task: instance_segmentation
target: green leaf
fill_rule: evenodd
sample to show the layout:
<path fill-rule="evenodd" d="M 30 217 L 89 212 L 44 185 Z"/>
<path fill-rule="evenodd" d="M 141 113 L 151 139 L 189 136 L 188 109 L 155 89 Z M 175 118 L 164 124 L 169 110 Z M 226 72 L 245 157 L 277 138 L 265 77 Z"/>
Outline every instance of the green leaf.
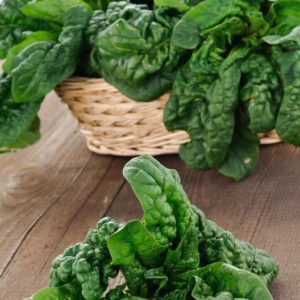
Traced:
<path fill-rule="evenodd" d="M 99 24 L 107 25 L 105 29 L 100 25 L 91 57 L 93 69 L 107 81 L 118 89 L 129 98 L 139 101 L 150 101 L 160 96 L 171 87 L 176 70 L 181 62 L 184 52 L 173 46 L 170 42 L 171 34 L 174 20 L 178 19 L 178 11 L 169 16 L 163 9 L 159 9 L 154 12 L 144 5 L 122 2 L 111 2 L 104 16 L 100 16 Z M 95 35 L 93 32 L 90 39 L 94 40 Z"/>
<path fill-rule="evenodd" d="M 48 20 L 56 22 L 63 24 L 65 21 L 67 16 L 67 12 L 73 7 L 77 6 L 81 6 L 85 8 L 91 13 L 92 11 L 91 7 L 87 3 L 82 0 L 41 0 L 39 1 L 31 2 L 20 9 L 24 15 L 39 19 Z"/>
<path fill-rule="evenodd" d="M 188 228 L 184 236 L 175 250 L 169 249 L 165 260 L 164 265 L 167 271 L 174 275 L 180 273 L 185 272 L 189 270 L 198 268 L 200 261 L 200 255 L 198 247 L 199 242 L 196 228 L 190 227 L 192 228 Z"/>
<path fill-rule="evenodd" d="M 195 49 L 200 42 L 201 38 L 200 36 L 202 31 L 206 30 L 215 26 L 221 23 L 226 17 L 235 16 L 242 16 L 243 14 L 240 5 L 243 1 L 223 0 L 207 0 L 200 3 L 188 11 L 183 17 L 176 25 L 172 37 L 172 42 L 177 46 L 186 49 Z M 222 10 L 219 8 L 222 7 Z"/>
<path fill-rule="evenodd" d="M 242 179 L 251 174 L 257 162 L 259 154 L 259 140 L 256 134 L 251 133 L 250 131 L 245 129 L 241 129 L 236 132 L 224 163 L 223 163 L 219 169 L 219 172 L 226 176 L 230 177 L 238 181 Z"/>
<path fill-rule="evenodd" d="M 176 237 L 180 240 L 184 235 L 188 227 L 193 226 L 196 221 L 193 211 L 187 196 L 182 187 L 178 173 L 174 170 L 167 169 L 152 157 L 148 155 L 146 155 L 130 160 L 124 168 L 123 174 L 129 183 L 140 202 L 144 212 L 144 220 L 147 228 L 155 237 L 161 245 L 167 245 L 173 242 Z"/>
<path fill-rule="evenodd" d="M 114 264 L 123 266 L 130 265 L 134 264 L 137 258 L 146 266 L 153 267 L 160 265 L 162 257 L 161 258 L 162 253 L 166 250 L 166 247 L 160 245 L 156 240 L 154 236 L 150 233 L 142 222 L 136 220 L 130 222 L 124 227 L 111 236 L 108 241 L 108 247 Z"/>
<path fill-rule="evenodd" d="M 271 300 L 273 299 L 266 286 L 260 278 L 250 272 L 243 270 L 237 268 L 228 264 L 222 263 L 214 263 L 198 270 L 194 272 L 196 277 L 202 279 L 195 282 L 196 287 L 204 283 L 210 287 L 213 292 L 213 296 L 214 296 L 221 292 L 228 292 L 232 294 L 233 298 L 241 298 L 251 300 Z M 194 298 L 200 300 L 204 298 L 198 298 Z M 194 289 L 194 295 L 196 294 Z"/>
<path fill-rule="evenodd" d="M 1 29 L 0 27 L 0 59 L 5 59 L 10 48 L 17 44 L 26 38 L 31 32 L 26 30 L 25 31 L 19 28 L 9 27 Z"/>
<path fill-rule="evenodd" d="M 38 140 L 40 136 L 39 131 L 39 121 L 37 116 L 40 106 L 41 100 L 35 103 L 23 104 L 18 104 L 13 101 L 10 94 L 10 77 L 2 77 L 0 80 L 0 152 L 6 152 L 13 151 L 17 148 L 22 148 L 32 144 Z"/>
<path fill-rule="evenodd" d="M 189 10 L 190 8 L 185 2 L 178 0 L 154 0 L 154 5 L 158 7 L 166 7 L 175 8 L 179 10 L 180 11 L 185 12 Z"/>
<path fill-rule="evenodd" d="M 238 63 L 235 63 L 219 74 L 218 79 L 213 83 L 208 92 L 207 97 L 208 105 L 206 115 L 203 120 L 204 128 L 204 141 L 203 146 L 206 159 L 210 167 L 219 167 L 224 161 L 226 154 L 231 143 L 234 132 L 235 122 L 235 112 L 238 105 L 239 97 L 239 87 L 241 78 L 241 74 Z"/>
<path fill-rule="evenodd" d="M 279 48 L 275 48 L 273 52 L 274 54 L 274 58 L 278 65 L 280 72 L 281 79 L 283 83 L 284 90 L 284 94 L 282 104 L 279 110 L 276 122 L 276 130 L 281 139 L 285 142 L 292 144 L 296 146 L 300 146 L 300 130 L 299 107 L 299 102 L 298 102 L 300 91 L 300 50 L 296 49 L 287 50 L 283 50 Z"/>
<path fill-rule="evenodd" d="M 2 67 L 5 73 L 10 74 L 13 68 L 14 61 L 17 55 L 24 49 L 33 44 L 37 42 L 44 41 L 52 41 L 56 40 L 57 36 L 58 35 L 49 32 L 43 31 L 39 31 L 31 33 L 25 40 L 24 40 L 20 43 L 10 49 L 7 55 L 5 62 Z"/>
<path fill-rule="evenodd" d="M 26 130 L 25 129 L 17 139 L 12 143 L 4 147 L 10 150 L 8 151 L 12 151 L 16 149 L 24 148 L 28 146 L 33 144 L 39 140 L 41 136 L 40 133 L 40 120 L 37 116 Z"/>
<path fill-rule="evenodd" d="M 241 67 L 243 78 L 242 83 L 243 85 L 240 90 L 240 97 L 242 101 L 246 103 L 249 119 L 249 127 L 252 133 L 258 134 L 263 133 L 267 133 L 274 129 L 278 111 L 282 101 L 282 88 L 280 84 L 280 81 L 275 68 L 266 55 L 257 53 L 253 53 L 244 61 Z M 256 73 L 259 68 L 261 70 L 259 74 Z"/>
<path fill-rule="evenodd" d="M 272 35 L 264 37 L 263 40 L 267 43 L 271 45 L 277 45 L 282 44 L 288 42 L 296 42 L 300 44 L 300 26 L 296 27 L 288 34 L 289 35 L 283 36 Z M 300 19 L 299 22 L 300 24 Z"/>
<path fill-rule="evenodd" d="M 74 7 L 69 10 L 67 14 L 66 22 L 57 42 L 49 41 L 38 42 L 29 46 L 19 53 L 14 60 L 14 68 L 12 72 L 12 90 L 13 98 L 16 102 L 21 103 L 30 101 L 32 102 L 44 97 L 58 84 L 72 75 L 76 68 L 78 58 L 82 44 L 83 32 L 90 16 L 87 10 L 83 7 Z"/>
<path fill-rule="evenodd" d="M 60 287 L 51 287 L 42 289 L 36 293 L 30 298 L 27 300 L 83 300 L 83 299 L 78 290 L 74 285 L 70 284 L 67 284 Z"/>
<path fill-rule="evenodd" d="M 28 17 L 24 16 L 20 10 L 23 5 L 27 4 L 31 0 L 4 0 L 0 2 L 0 59 L 5 58 L 8 51 L 11 47 L 19 43 L 27 37 L 32 31 L 41 30 L 47 30 L 53 27 L 53 24 L 47 24 L 38 20 Z"/>

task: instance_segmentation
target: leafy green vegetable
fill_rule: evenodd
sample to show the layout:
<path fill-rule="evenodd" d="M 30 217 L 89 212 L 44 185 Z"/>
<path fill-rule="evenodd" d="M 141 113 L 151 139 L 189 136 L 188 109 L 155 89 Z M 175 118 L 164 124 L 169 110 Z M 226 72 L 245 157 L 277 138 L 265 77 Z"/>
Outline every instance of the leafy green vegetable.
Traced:
<path fill-rule="evenodd" d="M 108 252 L 107 245 L 107 240 L 120 226 L 113 220 L 109 218 L 103 218 L 97 225 L 97 230 L 92 230 L 88 233 L 86 241 L 82 243 L 76 244 L 66 249 L 63 254 L 59 256 L 53 261 L 50 276 L 50 287 L 59 287 L 67 284 L 75 289 L 79 289 L 81 292 L 76 294 L 81 298 L 89 300 L 98 300 L 106 289 L 108 285 L 108 279 L 111 277 L 115 277 L 118 273 L 118 269 L 111 264 L 111 258 Z"/>
<path fill-rule="evenodd" d="M 152 100 L 159 96 L 171 87 L 174 71 L 179 64 L 183 51 L 171 45 L 170 41 L 172 24 L 170 24 L 176 17 L 172 18 L 171 21 L 166 19 L 163 14 L 158 11 L 155 13 L 147 8 L 147 6 L 133 4 L 121 1 L 110 3 L 106 12 L 106 19 L 110 21 L 111 17 L 114 21 L 106 28 L 98 33 L 95 45 L 93 51 L 94 67 L 106 80 L 114 85 L 126 95 L 133 99 L 141 101 L 147 101 Z M 118 14 L 118 19 L 115 20 L 115 14 Z"/>
<path fill-rule="evenodd" d="M 267 133 L 272 130 L 275 126 L 278 110 L 280 106 L 282 93 L 280 83 L 275 69 L 265 56 L 261 54 L 252 54 L 242 63 L 241 69 L 244 76 L 244 80 L 245 84 L 241 90 L 241 100 L 247 103 L 248 107 L 249 121 L 249 127 L 252 132 L 257 134 L 260 133 Z M 260 74 L 256 74 L 259 68 L 261 68 Z"/>
<path fill-rule="evenodd" d="M 300 93 L 298 78 L 300 42 L 300 5 L 298 0 L 202 0 L 124 0 L 120 1 L 102 0 L 5 0 L 0 3 L 0 58 L 7 58 L 3 68 L 5 73 L 11 75 L 12 81 L 9 94 L 10 103 L 5 114 L 12 114 L 13 104 L 40 102 L 52 89 L 71 76 L 102 77 L 126 96 L 137 101 L 151 101 L 171 90 L 171 96 L 164 110 L 164 124 L 169 131 L 184 130 L 190 137 L 190 142 L 181 145 L 179 155 L 189 168 L 200 170 L 217 169 L 223 174 L 239 181 L 252 173 L 258 159 L 258 140 L 256 135 L 276 129 L 283 141 L 300 147 L 300 124 L 298 120 L 299 108 L 296 100 Z M 13 138 L 3 148 L 12 149 L 25 147 L 39 138 L 38 121 L 35 117 L 20 133 L 15 122 L 9 124 Z M 162 246 L 168 245 L 179 229 L 170 216 L 159 228 L 166 226 L 166 233 L 160 236 L 160 232 L 155 233 Z M 152 234 L 157 225 L 151 223 L 151 214 L 145 213 L 146 227 Z M 178 239 L 183 238 L 184 226 Z M 171 212 L 174 207 L 167 201 Z"/>
<path fill-rule="evenodd" d="M 22 50 L 28 47 L 28 46 L 37 42 L 44 41 L 52 41 L 56 40 L 56 35 L 52 33 L 44 31 L 36 31 L 38 32 L 34 32 L 27 37 L 27 38 L 17 45 L 11 48 L 8 53 L 4 64 L 2 67 L 5 73 L 10 74 L 13 69 L 13 64 L 16 57 Z"/>
<path fill-rule="evenodd" d="M 7 53 L 11 47 L 25 39 L 32 31 L 37 29 L 42 30 L 46 29 L 52 25 L 46 24 L 24 16 L 20 10 L 22 6 L 29 2 L 29 0 L 4 0 L 0 2 L 0 60 L 6 57 Z"/>
<path fill-rule="evenodd" d="M 178 173 L 174 170 L 169 170 L 162 167 L 160 163 L 150 156 L 145 156 L 142 158 L 137 158 L 130 161 L 123 170 L 123 174 L 131 186 L 134 192 L 138 198 L 144 211 L 144 221 L 147 228 L 155 237 L 161 245 L 168 245 L 176 236 L 181 240 L 185 233 L 188 227 L 193 226 L 196 222 L 196 220 L 189 202 L 188 198 L 181 185 Z"/>
<path fill-rule="evenodd" d="M 61 299 L 70 299 L 70 290 L 75 291 L 77 299 L 90 300 L 96 299 L 109 300 L 192 300 L 217 300 L 273 300 L 266 285 L 274 280 L 278 271 L 278 265 L 264 250 L 255 250 L 252 245 L 238 240 L 229 232 L 225 231 L 214 223 L 206 218 L 202 211 L 192 205 L 184 192 L 176 171 L 165 168 L 151 156 L 146 155 L 133 159 L 124 166 L 124 174 L 138 197 L 144 211 L 144 217 L 141 221 L 133 220 L 124 225 L 119 225 L 108 217 L 100 220 L 96 229 L 90 231 L 85 242 L 71 246 L 55 259 L 50 274 L 50 286 L 56 287 L 39 291 L 45 297 L 58 294 Z M 125 278 L 125 283 L 105 292 L 109 278 L 114 278 L 120 269 Z M 170 219 L 171 214 L 176 223 L 175 235 L 169 236 L 168 227 L 160 226 Z M 149 213 L 152 217 L 149 222 Z M 155 217 L 157 222 L 153 223 Z"/>
<path fill-rule="evenodd" d="M 189 6 L 183 1 L 177 0 L 154 0 L 154 2 L 155 6 L 160 7 L 169 7 L 177 9 L 180 11 L 181 11 L 185 12 L 189 10 Z"/>
<path fill-rule="evenodd" d="M 190 277 L 190 285 L 193 287 L 192 292 L 192 299 L 200 300 L 205 299 L 218 299 L 222 300 L 241 299 L 249 299 L 272 300 L 273 298 L 262 282 L 256 276 L 249 272 L 224 263 L 215 263 L 183 275 L 183 277 Z M 193 275 L 193 277 L 189 276 Z"/>
<path fill-rule="evenodd" d="M 48 20 L 64 24 L 66 20 L 67 16 L 67 12 L 72 8 L 76 6 L 84 6 L 87 10 L 91 11 L 91 7 L 83 0 L 42 0 L 38 1 L 30 2 L 21 8 L 21 10 L 24 15 L 39 19 Z"/>
<path fill-rule="evenodd" d="M 298 104 L 297 100 L 299 95 L 300 89 L 299 74 L 300 76 L 300 65 L 299 61 L 300 55 L 300 34 L 299 27 L 297 27 L 285 36 L 269 36 L 264 39 L 266 42 L 272 45 L 273 58 L 276 63 L 278 68 L 280 71 L 280 75 L 284 91 L 283 100 L 279 110 L 276 122 L 276 130 L 283 141 L 290 143 L 296 146 L 300 146 L 300 136 L 299 132 L 300 126 L 298 115 Z"/>
<path fill-rule="evenodd" d="M 59 83 L 70 76 L 76 69 L 77 58 L 79 54 L 83 31 L 89 19 L 89 13 L 84 7 L 74 7 L 68 11 L 65 24 L 62 32 L 59 36 L 57 42 L 51 41 L 37 42 L 26 48 L 17 55 L 13 63 L 12 78 L 12 92 L 14 100 L 17 102 L 35 101 L 40 98 L 45 96 L 49 92 Z"/>
<path fill-rule="evenodd" d="M 176 24 L 172 38 L 173 43 L 177 46 L 187 49 L 195 49 L 201 40 L 201 33 L 206 30 L 211 28 L 221 23 L 225 19 L 233 16 L 242 17 L 245 15 L 244 9 L 251 11 L 256 8 L 258 10 L 259 1 L 251 1 L 251 2 L 240 0 L 242 1 L 230 0 L 207 0 L 201 2 L 186 13 L 180 21 Z"/>
<path fill-rule="evenodd" d="M 243 130 L 237 129 L 233 137 L 233 139 L 226 157 L 225 160 L 219 168 L 219 172 L 226 176 L 231 177 L 237 181 L 242 179 L 251 174 L 257 162 L 259 154 L 259 140 L 258 136 L 246 129 Z"/>
<path fill-rule="evenodd" d="M 11 81 L 11 77 L 3 74 L 0 78 L 0 152 L 7 152 L 15 150 L 17 148 L 22 148 L 30 145 L 37 141 L 40 137 L 39 130 L 39 120 L 37 116 L 40 106 L 41 101 L 40 100 L 34 103 L 17 104 L 13 100 L 10 93 Z"/>
<path fill-rule="evenodd" d="M 78 290 L 75 285 L 69 284 L 68 284 L 58 287 L 51 287 L 45 288 L 39 291 L 30 298 L 26 300 L 46 300 L 44 299 L 51 300 L 80 300 L 84 299 L 82 298 L 78 295 Z"/>

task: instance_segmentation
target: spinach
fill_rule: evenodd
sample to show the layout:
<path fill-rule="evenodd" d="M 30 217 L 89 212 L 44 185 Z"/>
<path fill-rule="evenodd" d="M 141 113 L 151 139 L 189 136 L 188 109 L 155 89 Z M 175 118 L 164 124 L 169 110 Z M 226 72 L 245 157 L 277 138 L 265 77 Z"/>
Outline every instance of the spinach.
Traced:
<path fill-rule="evenodd" d="M 21 8 L 22 13 L 27 16 L 39 19 L 48 20 L 63 24 L 65 23 L 68 11 L 72 8 L 78 6 L 84 6 L 87 10 L 91 11 L 89 5 L 82 0 L 40 0 L 42 1 L 31 2 Z"/>
<path fill-rule="evenodd" d="M 4 0 L 0 2 L 0 60 L 6 57 L 7 53 L 11 47 L 17 44 L 23 40 L 33 31 L 39 29 L 39 30 L 48 29 L 51 25 L 36 20 L 32 18 L 27 17 L 22 14 L 21 9 L 22 6 L 29 2 L 29 0 Z"/>
<path fill-rule="evenodd" d="M 106 289 L 108 285 L 108 279 L 111 277 L 115 277 L 118 273 L 118 268 L 117 268 L 111 264 L 111 258 L 108 252 L 107 243 L 108 237 L 118 230 L 119 224 L 109 218 L 104 218 L 98 222 L 97 229 L 89 231 L 85 242 L 73 245 L 68 248 L 59 256 L 53 261 L 50 273 L 50 279 L 49 286 L 53 288 L 49 291 L 59 291 L 61 286 L 69 286 L 78 291 L 76 294 L 80 299 L 98 300 Z"/>
<path fill-rule="evenodd" d="M 217 169 L 223 174 L 239 181 L 252 173 L 258 159 L 258 135 L 276 129 L 283 141 L 300 146 L 298 114 L 299 108 L 296 100 L 300 93 L 298 78 L 299 73 L 300 29 L 299 1 L 295 0 L 203 0 L 124 0 L 120 1 L 100 0 L 40 0 L 36 1 L 22 0 L 5 0 L 0 3 L 0 58 L 6 58 L 3 69 L 10 77 L 9 96 L 2 97 L 7 105 L 1 108 L 6 115 L 14 115 L 13 108 L 18 107 L 20 115 L 26 115 L 27 107 L 17 104 L 39 103 L 54 88 L 70 76 L 102 77 L 126 96 L 137 101 L 151 101 L 171 90 L 171 95 L 164 109 L 164 124 L 169 131 L 184 130 L 190 137 L 190 142 L 181 145 L 179 155 L 188 167 L 197 170 Z M 2 143 L 8 149 L 22 148 L 38 139 L 39 121 L 35 118 L 24 127 L 12 122 L 4 126 L 12 126 L 10 140 Z M 169 235 L 158 237 L 165 247 L 176 234 L 177 226 L 171 219 L 166 225 L 173 230 Z M 152 232 L 156 230 L 156 225 L 151 223 L 151 217 L 145 214 L 147 221 L 145 227 Z M 183 237 L 184 227 L 179 238 Z M 173 204 L 167 201 L 171 209 Z"/>
<path fill-rule="evenodd" d="M 147 101 L 155 99 L 169 89 L 171 85 L 174 71 L 180 63 L 181 58 L 183 51 L 171 45 L 170 41 L 172 30 L 172 19 L 168 21 L 160 11 L 154 12 L 150 10 L 144 5 L 131 4 L 126 2 L 110 3 L 106 12 L 106 18 L 115 20 L 109 26 L 98 33 L 93 51 L 94 67 L 106 80 L 114 85 L 127 96 L 138 101 Z M 117 21 L 115 18 L 117 13 L 118 15 Z"/>
<path fill-rule="evenodd" d="M 22 50 L 33 44 L 37 42 L 44 41 L 53 41 L 56 39 L 56 35 L 52 33 L 45 31 L 38 31 L 32 33 L 24 40 L 17 45 L 13 47 L 8 51 L 7 56 L 5 62 L 3 66 L 3 71 L 8 74 L 12 73 L 13 68 L 13 64 L 16 57 Z"/>
<path fill-rule="evenodd" d="M 237 240 L 233 235 L 206 218 L 203 212 L 190 203 L 181 185 L 177 172 L 164 167 L 151 156 L 147 155 L 130 160 L 125 166 L 123 172 L 138 198 L 144 210 L 144 218 L 140 220 L 131 220 L 122 226 L 108 217 L 100 220 L 96 229 L 90 230 L 85 241 L 69 247 L 54 260 L 50 274 L 50 288 L 38 292 L 33 299 L 40 299 L 41 296 L 57 299 L 75 299 L 98 300 L 102 296 L 101 300 L 187 300 L 222 299 L 273 300 L 266 285 L 273 281 L 278 271 L 278 265 L 266 251 L 256 249 L 250 244 Z M 125 278 L 125 283 L 104 293 L 110 278 L 114 278 L 120 269 Z M 170 214 L 177 225 L 174 236 L 172 227 L 160 226 L 170 222 Z M 167 237 L 167 242 L 161 237 Z M 150 225 L 149 214 L 152 218 Z"/>
<path fill-rule="evenodd" d="M 173 43 L 179 47 L 187 49 L 195 49 L 201 40 L 201 35 L 204 31 L 214 27 L 219 24 L 225 19 L 235 16 L 240 17 L 244 17 L 246 8 L 250 11 L 254 10 L 256 8 L 258 11 L 258 5 L 259 1 L 251 1 L 251 2 L 240 0 L 242 1 L 230 0 L 207 0 L 201 2 L 186 13 L 180 21 L 176 24 L 172 38 Z"/>
<path fill-rule="evenodd" d="M 40 98 L 45 96 L 49 92 L 58 84 L 69 77 L 75 71 L 84 29 L 89 19 L 89 13 L 84 7 L 74 7 L 69 10 L 66 17 L 66 21 L 63 29 L 58 38 L 58 41 L 47 41 L 34 43 L 20 52 L 14 60 L 12 73 L 12 94 L 15 101 L 20 103 L 28 101 L 35 101 Z"/>

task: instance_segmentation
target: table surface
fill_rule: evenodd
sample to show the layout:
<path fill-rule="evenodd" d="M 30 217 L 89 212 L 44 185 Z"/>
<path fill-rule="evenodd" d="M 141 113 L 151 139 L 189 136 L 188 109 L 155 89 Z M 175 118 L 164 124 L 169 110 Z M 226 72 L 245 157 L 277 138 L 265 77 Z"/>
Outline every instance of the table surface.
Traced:
<path fill-rule="evenodd" d="M 84 138 L 77 129 L 77 125 L 67 108 L 55 95 L 50 94 L 41 110 L 42 125 L 42 139 L 35 145 L 18 153 L 0 155 L 0 299 L 15 300 L 30 296 L 32 292 L 46 285 L 51 262 L 67 246 L 82 240 L 89 229 L 94 227 L 98 219 L 106 215 L 113 217 L 120 221 L 124 221 L 142 216 L 138 202 L 120 172 L 128 159 L 96 155 L 89 152 L 86 147 Z M 262 148 L 259 162 L 254 174 L 242 182 L 237 183 L 220 175 L 215 171 L 203 172 L 188 171 L 176 155 L 164 156 L 158 158 L 162 163 L 179 171 L 184 186 L 192 202 L 202 209 L 209 217 L 241 239 L 251 242 L 257 247 L 266 249 L 278 260 L 281 266 L 280 275 L 270 287 L 275 300 L 300 300 L 300 150 L 288 145 L 279 144 Z"/>

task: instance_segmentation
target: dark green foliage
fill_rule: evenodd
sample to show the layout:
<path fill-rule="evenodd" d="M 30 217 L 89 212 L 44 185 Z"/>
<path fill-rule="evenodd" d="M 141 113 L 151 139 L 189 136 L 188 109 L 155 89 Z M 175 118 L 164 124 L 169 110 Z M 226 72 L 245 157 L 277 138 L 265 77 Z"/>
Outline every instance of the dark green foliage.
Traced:
<path fill-rule="evenodd" d="M 91 22 L 88 31 L 92 33 L 89 41 L 94 44 L 92 56 L 92 66 L 109 82 L 117 87 L 122 93 L 131 98 L 140 101 L 149 101 L 158 97 L 170 88 L 174 77 L 174 72 L 180 63 L 182 55 L 184 51 L 172 45 L 170 41 L 173 25 L 179 15 L 178 11 L 172 18 L 168 18 L 168 10 L 162 9 L 154 12 L 145 5 L 132 4 L 124 1 L 110 3 L 104 17 L 100 12 L 93 17 L 98 21 L 98 34 L 94 39 L 95 22 Z M 103 31 L 99 31 L 100 27 Z"/>
<path fill-rule="evenodd" d="M 87 300 L 99 300 L 101 296 L 108 286 L 108 279 L 115 277 L 118 273 L 118 268 L 117 268 L 111 264 L 111 258 L 107 248 L 107 240 L 120 226 L 113 220 L 109 218 L 106 218 L 99 221 L 96 230 L 91 230 L 88 234 L 85 242 L 73 245 L 65 250 L 63 254 L 59 256 L 53 261 L 50 276 L 49 287 L 59 287 L 67 284 L 71 285 L 80 290 L 79 296 Z"/>
<path fill-rule="evenodd" d="M 21 103 L 27 101 L 31 95 L 30 101 L 34 101 L 45 96 L 48 93 L 58 84 L 69 77 L 75 71 L 84 29 L 89 19 L 89 13 L 84 7 L 74 7 L 68 11 L 63 29 L 57 41 L 48 41 L 33 43 L 18 54 L 14 60 L 12 73 L 12 92 L 14 100 Z"/>
<path fill-rule="evenodd" d="M 31 103 L 18 104 L 13 101 L 11 94 L 11 77 L 7 75 L 1 75 L 0 80 L 0 152 L 7 152 L 16 150 L 18 148 L 24 148 L 34 143 L 40 138 L 39 127 L 39 120 L 37 116 L 40 106 L 41 100 Z"/>
<path fill-rule="evenodd" d="M 164 124 L 169 131 L 184 130 L 190 135 L 190 141 L 180 147 L 180 156 L 189 168 L 200 170 L 217 169 L 225 175 L 239 181 L 252 173 L 258 159 L 258 140 L 256 135 L 263 134 L 275 129 L 283 141 L 300 146 L 300 124 L 298 118 L 299 107 L 297 99 L 300 95 L 299 71 L 300 35 L 300 5 L 298 0 L 203 0 L 124 0 L 120 1 L 100 0 L 3 0 L 0 5 L 0 58 L 8 57 L 3 67 L 5 73 L 12 76 L 10 92 L 11 105 L 7 109 L 12 109 L 14 103 L 40 102 L 52 89 L 71 76 L 102 77 L 129 98 L 139 101 L 152 101 L 171 90 L 171 95 L 164 111 Z M 24 147 L 38 139 L 38 120 L 36 119 L 18 136 L 14 135 L 12 144 L 5 146 L 12 149 Z M 20 133 L 13 128 L 10 133 Z M 9 122 L 6 126 L 16 126 Z"/>
<path fill-rule="evenodd" d="M 205 217 L 204 213 L 190 203 L 180 183 L 180 179 L 176 171 L 165 168 L 151 156 L 146 155 L 133 159 L 125 165 L 123 173 L 137 196 L 144 211 L 144 218 L 140 220 L 131 220 L 127 224 L 119 226 L 116 222 L 108 218 L 102 219 L 95 230 L 90 231 L 85 242 L 71 246 L 54 260 L 50 275 L 50 287 L 39 292 L 31 299 L 40 300 L 40 295 L 49 296 L 57 295 L 55 299 L 71 300 L 75 299 L 92 300 L 110 300 L 212 300 L 216 299 L 223 300 L 273 300 L 266 285 L 272 282 L 278 273 L 278 265 L 266 251 L 255 249 L 252 245 L 236 239 L 233 234 L 224 230 Z M 108 279 L 116 276 L 119 269 L 125 277 L 125 283 L 103 294 L 108 284 Z M 73 298 L 72 290 L 79 298 Z"/>

